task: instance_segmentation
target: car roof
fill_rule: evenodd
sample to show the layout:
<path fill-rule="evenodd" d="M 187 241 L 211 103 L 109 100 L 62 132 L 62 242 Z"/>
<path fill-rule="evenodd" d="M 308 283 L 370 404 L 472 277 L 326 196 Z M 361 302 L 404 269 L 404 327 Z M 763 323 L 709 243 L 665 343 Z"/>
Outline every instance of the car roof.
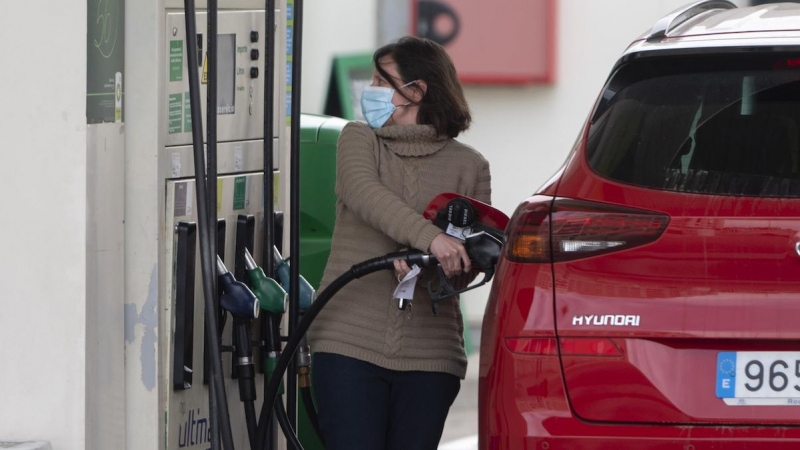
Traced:
<path fill-rule="evenodd" d="M 660 20 L 649 30 L 631 44 L 624 54 L 655 50 L 726 47 L 777 46 L 800 46 L 800 3 L 784 3 L 738 8 L 726 1 L 701 1 L 672 12 Z"/>

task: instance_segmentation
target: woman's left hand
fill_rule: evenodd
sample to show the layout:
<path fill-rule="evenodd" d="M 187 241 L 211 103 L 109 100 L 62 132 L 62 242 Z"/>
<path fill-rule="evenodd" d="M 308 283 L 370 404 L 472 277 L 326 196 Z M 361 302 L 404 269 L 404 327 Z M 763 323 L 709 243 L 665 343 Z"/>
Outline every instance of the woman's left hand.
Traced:
<path fill-rule="evenodd" d="M 395 272 L 398 282 L 402 281 L 402 280 L 411 270 L 406 261 L 404 260 L 397 260 L 393 261 Z"/>

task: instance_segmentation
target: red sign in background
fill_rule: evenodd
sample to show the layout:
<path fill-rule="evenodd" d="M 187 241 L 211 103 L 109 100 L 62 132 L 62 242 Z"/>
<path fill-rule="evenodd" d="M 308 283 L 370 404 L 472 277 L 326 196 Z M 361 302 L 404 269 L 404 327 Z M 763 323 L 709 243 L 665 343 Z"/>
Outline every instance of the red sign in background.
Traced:
<path fill-rule="evenodd" d="M 462 82 L 469 83 L 516 84 L 525 83 L 550 83 L 554 80 L 555 57 L 555 0 L 413 0 L 412 5 L 412 34 L 429 38 L 443 45 L 453 60 Z"/>

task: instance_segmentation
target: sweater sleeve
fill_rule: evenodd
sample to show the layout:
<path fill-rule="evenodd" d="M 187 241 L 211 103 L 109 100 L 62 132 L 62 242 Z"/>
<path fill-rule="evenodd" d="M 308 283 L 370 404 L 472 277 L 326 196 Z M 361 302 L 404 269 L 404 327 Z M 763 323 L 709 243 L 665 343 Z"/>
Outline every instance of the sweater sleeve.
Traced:
<path fill-rule="evenodd" d="M 376 141 L 372 131 L 365 126 L 357 123 L 349 123 L 344 128 L 339 138 L 337 148 L 337 168 L 336 193 L 340 201 L 370 226 L 379 230 L 397 242 L 427 252 L 433 238 L 442 231 L 408 205 L 396 194 L 381 183 L 375 156 L 374 146 Z"/>
<path fill-rule="evenodd" d="M 477 200 L 487 204 L 491 204 L 491 179 L 490 166 L 487 160 L 483 159 L 480 169 L 477 176 L 474 192 L 474 198 Z"/>

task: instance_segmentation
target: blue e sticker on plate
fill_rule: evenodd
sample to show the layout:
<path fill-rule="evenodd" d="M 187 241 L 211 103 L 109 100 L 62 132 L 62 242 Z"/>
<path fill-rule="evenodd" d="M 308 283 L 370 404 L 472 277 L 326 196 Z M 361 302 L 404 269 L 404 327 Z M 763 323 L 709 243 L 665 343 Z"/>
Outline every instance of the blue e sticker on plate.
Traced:
<path fill-rule="evenodd" d="M 719 398 L 731 398 L 735 397 L 735 386 L 736 364 L 737 356 L 736 352 L 720 352 L 717 359 L 716 382 L 716 396 Z"/>

